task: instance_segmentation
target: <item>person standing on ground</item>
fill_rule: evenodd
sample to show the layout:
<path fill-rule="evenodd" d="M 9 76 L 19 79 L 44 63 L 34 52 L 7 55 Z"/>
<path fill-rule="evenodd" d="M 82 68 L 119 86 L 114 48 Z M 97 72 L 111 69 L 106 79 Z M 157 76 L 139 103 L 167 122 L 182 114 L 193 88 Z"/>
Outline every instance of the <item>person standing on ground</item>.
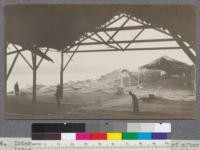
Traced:
<path fill-rule="evenodd" d="M 131 92 L 129 92 L 129 94 L 132 98 L 133 112 L 139 112 L 139 105 L 137 96 L 133 93 Z"/>
<path fill-rule="evenodd" d="M 17 81 L 14 86 L 14 91 L 16 96 L 20 95 L 19 94 L 19 86 Z"/>
<path fill-rule="evenodd" d="M 60 106 L 61 92 L 61 86 L 59 85 L 57 85 L 56 93 L 55 93 L 57 104 L 58 108 Z"/>

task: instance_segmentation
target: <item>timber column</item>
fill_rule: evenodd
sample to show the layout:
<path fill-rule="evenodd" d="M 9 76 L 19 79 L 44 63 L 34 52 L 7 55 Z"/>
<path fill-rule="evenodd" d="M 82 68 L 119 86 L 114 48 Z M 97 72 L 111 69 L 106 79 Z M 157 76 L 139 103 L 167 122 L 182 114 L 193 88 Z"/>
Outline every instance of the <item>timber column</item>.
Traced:
<path fill-rule="evenodd" d="M 63 67 L 63 65 L 64 61 L 63 63 L 64 59 L 63 57 L 65 56 L 63 56 L 64 54 L 63 50 L 61 50 L 61 60 L 60 73 L 60 82 L 61 94 L 61 98 L 63 98 L 63 70 L 64 72 Z"/>
<path fill-rule="evenodd" d="M 37 63 L 36 65 L 37 61 L 37 57 L 35 53 L 32 53 L 32 57 L 33 67 L 33 94 L 32 101 L 35 102 L 36 102 L 36 87 L 37 73 Z"/>

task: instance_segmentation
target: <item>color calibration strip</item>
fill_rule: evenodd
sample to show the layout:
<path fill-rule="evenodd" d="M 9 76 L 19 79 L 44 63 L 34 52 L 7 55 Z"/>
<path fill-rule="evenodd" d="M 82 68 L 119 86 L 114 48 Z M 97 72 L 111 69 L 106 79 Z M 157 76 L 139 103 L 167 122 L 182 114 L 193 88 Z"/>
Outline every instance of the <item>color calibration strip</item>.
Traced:
<path fill-rule="evenodd" d="M 53 124 L 49 123 L 51 124 L 33 124 L 32 127 L 32 140 L 161 140 L 168 139 L 168 135 L 171 131 L 171 124 L 167 123 L 144 123 L 140 124 L 136 123 L 128 123 L 124 124 L 125 126 L 118 124 L 120 123 L 112 124 L 114 123 L 108 124 L 108 123 L 100 125 L 98 129 L 95 125 L 93 130 L 92 128 L 93 125 L 89 124 L 79 123 L 57 124 Z M 87 125 L 91 126 L 88 129 Z"/>
<path fill-rule="evenodd" d="M 142 132 L 138 133 L 122 132 L 123 133 L 117 132 L 119 133 L 59 133 L 38 133 L 32 134 L 32 140 L 65 140 L 63 141 L 72 140 L 161 140 L 168 139 L 168 134 L 166 133 L 148 133 Z"/>

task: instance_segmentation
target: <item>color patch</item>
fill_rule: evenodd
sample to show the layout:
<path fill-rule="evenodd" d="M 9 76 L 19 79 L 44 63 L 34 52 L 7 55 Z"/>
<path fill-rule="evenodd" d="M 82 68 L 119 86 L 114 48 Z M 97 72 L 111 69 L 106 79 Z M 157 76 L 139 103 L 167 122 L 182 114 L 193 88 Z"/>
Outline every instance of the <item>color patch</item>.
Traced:
<path fill-rule="evenodd" d="M 171 124 L 169 123 L 155 123 L 155 131 L 153 132 L 162 133 L 170 133 L 171 131 Z"/>
<path fill-rule="evenodd" d="M 101 130 L 101 124 L 99 123 L 87 123 L 86 126 L 86 131 L 84 131 L 88 133 L 97 132 L 105 132 Z"/>
<path fill-rule="evenodd" d="M 150 133 L 141 132 L 139 133 L 138 134 L 138 140 L 151 140 L 152 138 L 152 134 Z"/>
<path fill-rule="evenodd" d="M 141 130 L 138 132 L 154 132 L 155 130 L 155 124 L 153 123 L 142 123 L 141 126 Z"/>
<path fill-rule="evenodd" d="M 88 133 L 76 133 L 76 140 L 90 140 L 91 138 L 90 134 Z"/>
<path fill-rule="evenodd" d="M 111 132 L 120 132 L 118 131 L 123 132 L 127 132 L 127 123 L 123 122 L 115 122 L 117 123 L 113 123 L 113 131 L 108 131 Z"/>
<path fill-rule="evenodd" d="M 127 123 L 127 132 L 143 132 L 147 133 L 148 131 L 148 133 L 152 132 L 161 133 L 170 133 L 171 131 L 171 124 L 169 123 Z"/>
<path fill-rule="evenodd" d="M 85 123 L 33 123 L 32 126 L 32 133 L 39 133 L 43 132 L 48 133 L 64 133 L 68 132 L 72 133 L 81 132 L 86 132 L 85 129 L 86 131 L 85 127 Z"/>
<path fill-rule="evenodd" d="M 61 134 L 59 133 L 45 133 L 45 140 L 61 140 Z"/>
<path fill-rule="evenodd" d="M 45 127 L 44 123 L 35 123 L 33 124 L 32 125 L 32 133 L 40 133 L 45 132 Z"/>
<path fill-rule="evenodd" d="M 91 140 L 107 140 L 107 133 L 91 133 Z"/>
<path fill-rule="evenodd" d="M 45 134 L 43 133 L 32 133 L 32 140 L 45 140 Z"/>
<path fill-rule="evenodd" d="M 141 125 L 138 123 L 128 123 L 127 126 L 127 132 L 140 132 L 141 130 Z"/>
<path fill-rule="evenodd" d="M 152 133 L 152 139 L 156 139 L 158 140 L 161 139 L 159 140 L 168 139 L 167 134 L 168 133 Z"/>
<path fill-rule="evenodd" d="M 61 133 L 61 140 L 76 140 L 76 134 L 74 133 Z"/>
<path fill-rule="evenodd" d="M 122 138 L 122 133 L 107 133 L 107 140 L 121 140 Z"/>
<path fill-rule="evenodd" d="M 122 135 L 122 139 L 125 140 L 134 140 L 138 139 L 138 134 L 137 133 L 123 132 Z"/>

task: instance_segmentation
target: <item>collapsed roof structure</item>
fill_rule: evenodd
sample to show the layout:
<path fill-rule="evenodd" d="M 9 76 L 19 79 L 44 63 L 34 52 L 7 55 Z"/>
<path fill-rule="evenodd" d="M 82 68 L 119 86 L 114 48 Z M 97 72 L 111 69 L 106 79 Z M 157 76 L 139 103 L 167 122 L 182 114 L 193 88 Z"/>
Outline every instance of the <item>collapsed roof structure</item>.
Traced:
<path fill-rule="evenodd" d="M 155 60 L 147 64 L 140 67 L 139 69 L 145 69 L 160 70 L 164 71 L 168 74 L 172 74 L 183 73 L 187 72 L 191 67 L 191 66 L 187 64 L 171 58 L 167 56 L 163 56 L 159 58 L 158 58 Z"/>
<path fill-rule="evenodd" d="M 195 9 L 193 5 L 9 5 L 5 7 L 5 44 L 7 55 L 15 55 L 13 62 L 7 72 L 6 78 L 8 79 L 19 55 L 20 55 L 33 71 L 33 101 L 36 101 L 36 84 L 37 70 L 43 60 L 53 61 L 47 54 L 49 50 L 61 53 L 60 84 L 63 88 L 63 75 L 64 71 L 70 62 L 75 53 L 94 52 L 121 51 L 159 50 L 175 50 L 179 49 L 184 51 L 194 64 L 196 55 L 195 48 L 195 26 L 196 22 Z M 148 30 L 154 30 L 156 35 L 159 33 L 166 35 L 165 38 L 156 38 L 147 39 L 138 38 Z M 122 32 L 129 32 L 125 35 L 131 35 L 128 33 L 135 32 L 130 39 L 116 39 L 116 36 Z M 148 46 L 151 43 L 158 43 L 160 42 L 175 42 L 174 46 Z M 23 55 L 23 51 L 30 51 L 32 55 L 32 63 Z M 7 48 L 10 43 L 15 47 L 14 51 L 8 52 Z M 65 54 L 71 54 L 69 59 L 67 56 L 68 61 L 64 65 Z M 136 43 L 147 44 L 147 47 L 135 46 Z M 38 56 L 40 60 L 38 64 L 37 62 Z M 18 49 L 17 44 L 22 47 Z"/>

